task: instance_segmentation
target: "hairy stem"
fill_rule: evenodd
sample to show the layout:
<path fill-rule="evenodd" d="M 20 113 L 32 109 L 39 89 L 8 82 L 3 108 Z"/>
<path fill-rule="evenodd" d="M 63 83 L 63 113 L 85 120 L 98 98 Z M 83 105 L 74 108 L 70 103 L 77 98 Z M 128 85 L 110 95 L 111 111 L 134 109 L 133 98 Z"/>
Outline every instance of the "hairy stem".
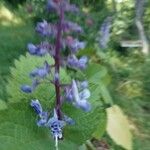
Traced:
<path fill-rule="evenodd" d="M 56 109 L 58 117 L 58 118 L 60 121 L 62 117 L 61 116 L 61 102 L 60 87 L 60 80 L 59 76 L 60 70 L 60 52 L 61 44 L 62 28 L 62 23 L 64 15 L 63 9 L 62 8 L 60 4 L 60 15 L 57 31 L 56 45 L 55 50 L 55 84 L 56 100 Z"/>

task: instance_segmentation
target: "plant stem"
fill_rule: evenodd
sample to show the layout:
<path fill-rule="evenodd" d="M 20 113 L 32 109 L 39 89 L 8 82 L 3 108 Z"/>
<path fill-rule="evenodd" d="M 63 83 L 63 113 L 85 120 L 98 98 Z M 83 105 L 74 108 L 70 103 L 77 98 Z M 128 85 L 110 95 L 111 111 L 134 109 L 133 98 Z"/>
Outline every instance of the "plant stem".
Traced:
<path fill-rule="evenodd" d="M 56 110 L 58 117 L 58 118 L 60 121 L 62 117 L 61 116 L 61 102 L 60 87 L 60 80 L 59 76 L 60 70 L 60 52 L 61 44 L 62 28 L 62 23 L 64 15 L 64 14 L 61 4 L 60 5 L 60 14 L 58 26 L 57 31 L 56 45 L 55 50 L 55 84 L 56 100 Z"/>

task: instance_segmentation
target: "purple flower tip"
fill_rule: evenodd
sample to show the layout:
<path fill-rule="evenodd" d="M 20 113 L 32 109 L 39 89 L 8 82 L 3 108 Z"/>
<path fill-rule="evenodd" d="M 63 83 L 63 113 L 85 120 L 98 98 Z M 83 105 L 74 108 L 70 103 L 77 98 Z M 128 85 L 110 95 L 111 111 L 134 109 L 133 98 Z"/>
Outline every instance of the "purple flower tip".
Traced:
<path fill-rule="evenodd" d="M 30 107 L 34 107 L 33 108 L 38 115 L 42 114 L 42 107 L 39 101 L 37 100 L 32 100 L 30 104 L 32 106 Z"/>
<path fill-rule="evenodd" d="M 38 77 L 43 78 L 47 76 L 50 72 L 50 65 L 46 62 L 45 62 L 43 67 L 40 67 L 33 70 L 30 74 L 31 77 Z"/>
<path fill-rule="evenodd" d="M 74 104 L 76 107 L 81 109 L 86 112 L 89 112 L 91 109 L 91 105 L 88 101 L 87 103 L 87 100 L 82 100 L 79 102 Z"/>
<path fill-rule="evenodd" d="M 88 87 L 88 82 L 86 81 L 84 81 L 80 83 L 81 88 L 83 88 L 83 89 Z"/>
<path fill-rule="evenodd" d="M 21 85 L 21 90 L 26 93 L 32 93 L 32 87 L 28 85 L 23 85 L 22 87 Z"/>
<path fill-rule="evenodd" d="M 47 128 L 48 126 L 51 130 L 51 132 L 54 138 L 58 137 L 60 140 L 62 137 L 62 129 L 65 125 L 65 122 L 61 120 L 58 120 L 58 118 L 56 110 L 54 108 L 54 113 L 52 118 L 49 119 L 47 123 Z"/>
<path fill-rule="evenodd" d="M 72 55 L 68 57 L 67 63 L 69 67 L 77 69 L 75 68 L 79 69 L 78 68 L 82 70 L 83 69 L 85 69 L 87 65 L 88 59 L 86 56 L 82 56 L 79 60 L 75 55 Z"/>
<path fill-rule="evenodd" d="M 75 121 L 71 118 L 65 115 L 64 116 L 64 121 L 69 125 L 75 125 Z"/>
<path fill-rule="evenodd" d="M 47 112 L 43 112 L 39 115 L 40 119 L 40 120 L 37 121 L 37 125 L 40 126 L 46 126 L 48 119 L 48 113 Z"/>

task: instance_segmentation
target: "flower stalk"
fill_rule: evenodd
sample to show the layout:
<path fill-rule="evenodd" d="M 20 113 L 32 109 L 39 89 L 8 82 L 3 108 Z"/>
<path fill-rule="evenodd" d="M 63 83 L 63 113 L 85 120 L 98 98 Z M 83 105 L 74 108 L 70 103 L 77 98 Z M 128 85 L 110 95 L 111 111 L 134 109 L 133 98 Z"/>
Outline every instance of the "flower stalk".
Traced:
<path fill-rule="evenodd" d="M 55 58 L 55 83 L 56 99 L 56 109 L 58 117 L 58 118 L 60 121 L 62 117 L 61 116 L 61 109 L 60 111 L 61 107 L 60 109 L 61 105 L 61 100 L 60 96 L 61 98 L 60 91 L 60 80 L 59 76 L 60 68 L 60 52 L 61 44 L 62 28 L 62 24 L 64 16 L 64 12 L 61 5 L 60 3 L 60 11 L 61 9 L 60 13 L 59 22 L 57 28 L 58 33 L 57 31 L 56 43 L 55 54 L 54 60 Z"/>

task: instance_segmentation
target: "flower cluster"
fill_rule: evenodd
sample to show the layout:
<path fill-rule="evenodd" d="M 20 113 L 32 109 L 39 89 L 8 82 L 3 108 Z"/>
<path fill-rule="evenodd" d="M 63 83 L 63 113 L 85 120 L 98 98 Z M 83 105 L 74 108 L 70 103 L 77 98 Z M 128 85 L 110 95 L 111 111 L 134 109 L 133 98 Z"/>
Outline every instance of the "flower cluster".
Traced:
<path fill-rule="evenodd" d="M 55 88 L 56 93 L 56 103 L 55 107 L 52 112 L 44 111 L 43 110 L 39 100 L 32 100 L 30 105 L 35 111 L 38 116 L 37 125 L 46 127 L 50 129 L 52 135 L 55 140 L 57 148 L 58 140 L 62 138 L 63 134 L 62 130 L 66 124 L 70 125 L 74 125 L 75 121 L 71 118 L 66 115 L 61 111 L 61 107 L 65 102 L 70 103 L 77 108 L 87 112 L 91 110 L 91 106 L 88 100 L 90 96 L 90 92 L 88 89 L 88 81 L 79 81 L 73 78 L 71 82 L 62 87 L 62 83 L 60 80 L 60 67 L 66 67 L 66 66 L 75 70 L 79 69 L 82 70 L 86 68 L 88 63 L 88 59 L 85 55 L 79 58 L 75 55 L 79 52 L 78 51 L 85 48 L 86 43 L 77 39 L 71 36 L 73 31 L 79 34 L 83 33 L 83 29 L 77 24 L 66 20 L 65 16 L 65 12 L 78 12 L 79 10 L 75 5 L 71 5 L 67 0 L 48 0 L 47 9 L 51 12 L 56 12 L 59 18 L 58 23 L 54 24 L 48 23 L 45 19 L 43 22 L 39 22 L 36 27 L 36 30 L 41 36 L 46 38 L 46 41 L 42 41 L 41 43 L 36 45 L 31 43 L 27 46 L 30 54 L 36 56 L 41 57 L 45 55 L 49 55 L 54 58 L 54 64 L 49 64 L 45 61 L 43 66 L 38 67 L 31 71 L 30 78 L 33 80 L 32 85 L 22 85 L 21 90 L 26 93 L 32 93 L 36 87 L 40 85 L 45 78 L 48 79 L 49 84 L 53 84 Z M 67 51 L 67 55 L 63 56 L 62 49 Z M 51 76 L 52 78 L 51 80 L 46 77 Z M 55 41 L 55 44 L 52 44 L 51 41 Z M 47 40 L 52 39 L 54 40 Z M 69 48 L 69 53 L 68 51 Z M 63 66 L 62 64 L 63 61 Z"/>
<path fill-rule="evenodd" d="M 107 17 L 102 24 L 100 28 L 100 35 L 101 33 L 99 40 L 99 44 L 100 48 L 107 48 L 107 45 L 109 41 L 110 37 L 110 32 L 112 25 L 112 17 Z"/>

